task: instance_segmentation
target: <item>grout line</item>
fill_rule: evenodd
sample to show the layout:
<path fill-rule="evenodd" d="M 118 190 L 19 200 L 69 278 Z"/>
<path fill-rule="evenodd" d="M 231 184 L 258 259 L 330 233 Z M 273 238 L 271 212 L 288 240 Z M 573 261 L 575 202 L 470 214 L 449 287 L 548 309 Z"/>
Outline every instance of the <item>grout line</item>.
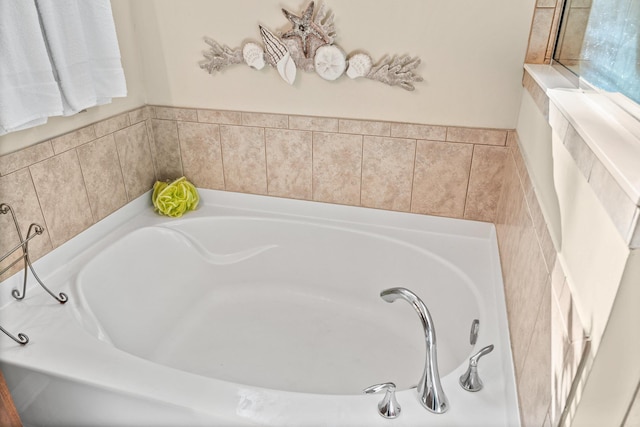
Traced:
<path fill-rule="evenodd" d="M 362 206 L 362 200 L 363 184 L 364 162 L 364 145 L 365 147 L 364 135 L 360 135 L 361 141 L 361 164 L 359 194 L 359 204 L 356 206 Z"/>
<path fill-rule="evenodd" d="M 94 225 L 97 221 L 97 215 L 94 211 L 95 208 L 92 205 L 91 200 L 89 197 L 85 175 L 85 172 L 82 165 L 79 154 L 76 147 L 75 152 L 77 161 L 79 166 L 83 184 L 83 186 L 85 190 L 85 194 L 87 198 L 87 203 L 89 206 L 92 218 L 92 221 Z"/>
<path fill-rule="evenodd" d="M 264 155 L 265 165 L 266 195 L 270 195 L 269 190 L 269 179 L 267 151 L 267 146 L 266 148 L 267 143 L 266 138 L 266 128 L 264 127 L 262 128 L 263 142 Z M 287 115 L 287 119 L 288 121 L 288 117 Z"/>
<path fill-rule="evenodd" d="M 40 211 L 41 216 L 44 222 L 50 247 L 49 251 L 47 253 L 54 249 L 55 247 L 52 240 L 51 235 L 50 228 L 47 222 L 46 216 L 45 216 L 41 201 L 40 202 L 40 197 L 37 190 L 30 167 L 26 167 L 27 171 L 29 175 L 30 180 Z"/>
<path fill-rule="evenodd" d="M 218 124 L 217 125 L 218 138 L 220 149 L 220 155 L 222 170 L 222 187 L 226 192 L 226 180 L 224 164 L 223 144 L 222 143 L 222 134 L 221 129 L 222 125 Z"/>
<path fill-rule="evenodd" d="M 417 160 L 417 152 L 418 140 L 415 140 L 414 151 L 414 159 L 412 172 L 411 183 L 411 194 L 409 208 L 409 212 L 413 212 L 414 190 L 415 192 L 415 179 Z"/>
<path fill-rule="evenodd" d="M 475 152 L 476 144 L 472 144 L 472 152 L 471 159 L 469 164 L 467 184 L 466 189 L 464 193 L 465 198 L 464 201 L 464 205 L 461 219 L 465 219 L 465 216 L 467 212 L 467 205 L 469 194 L 469 190 L 471 182 L 471 175 L 473 163 L 474 156 Z"/>

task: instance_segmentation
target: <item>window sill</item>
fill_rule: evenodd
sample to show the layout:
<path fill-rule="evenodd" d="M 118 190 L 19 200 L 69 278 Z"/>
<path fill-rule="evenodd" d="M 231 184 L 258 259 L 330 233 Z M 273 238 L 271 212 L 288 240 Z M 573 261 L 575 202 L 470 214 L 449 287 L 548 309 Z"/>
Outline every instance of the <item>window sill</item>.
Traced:
<path fill-rule="evenodd" d="M 621 106 L 612 101 L 612 95 L 578 88 L 551 66 L 525 64 L 525 72 L 524 85 L 538 105 L 554 131 L 561 139 L 582 173 L 607 211 L 626 243 L 632 248 L 640 248 L 640 115 L 636 116 L 638 106 L 632 102 Z"/>

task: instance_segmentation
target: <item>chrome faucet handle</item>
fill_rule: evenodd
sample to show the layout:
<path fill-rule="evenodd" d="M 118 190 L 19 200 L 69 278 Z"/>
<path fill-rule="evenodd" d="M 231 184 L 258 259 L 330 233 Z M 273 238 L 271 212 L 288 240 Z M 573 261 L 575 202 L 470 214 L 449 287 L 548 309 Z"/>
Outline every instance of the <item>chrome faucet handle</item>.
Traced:
<path fill-rule="evenodd" d="M 466 372 L 460 377 L 459 382 L 463 389 L 472 392 L 480 391 L 483 387 L 483 383 L 480 378 L 478 374 L 477 367 L 479 359 L 483 356 L 489 353 L 494 350 L 494 345 L 490 345 L 483 348 L 469 359 L 469 366 Z"/>
<path fill-rule="evenodd" d="M 399 416 L 401 411 L 401 407 L 397 401 L 395 395 L 396 385 L 392 382 L 388 382 L 369 386 L 362 391 L 367 394 L 377 393 L 384 390 L 385 394 L 384 398 L 378 403 L 378 410 L 380 415 L 385 418 L 395 418 Z"/>
<path fill-rule="evenodd" d="M 471 345 L 475 345 L 477 341 L 479 330 L 479 319 L 474 319 L 471 326 L 470 333 L 470 343 Z"/>

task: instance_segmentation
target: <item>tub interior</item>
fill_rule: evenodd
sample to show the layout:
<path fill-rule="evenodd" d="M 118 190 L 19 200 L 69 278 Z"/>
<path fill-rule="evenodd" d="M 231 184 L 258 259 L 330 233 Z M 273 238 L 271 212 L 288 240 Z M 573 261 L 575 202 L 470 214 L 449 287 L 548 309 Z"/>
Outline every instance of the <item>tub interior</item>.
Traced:
<path fill-rule="evenodd" d="M 472 279 L 450 263 L 428 251 L 383 234 L 309 222 L 252 217 L 213 217 L 185 219 L 132 231 L 100 252 L 84 266 L 74 282 L 81 299 L 77 316 L 87 332 L 125 352 L 172 368 L 235 383 L 293 392 L 332 394 L 361 394 L 363 388 L 376 383 L 394 381 L 400 390 L 415 387 L 424 367 L 425 350 L 424 335 L 417 315 L 407 302 L 386 303 L 378 296 L 382 289 L 403 285 L 418 294 L 429 308 L 436 326 L 440 372 L 443 377 L 465 362 L 470 355 L 469 328 L 473 319 L 481 317 Z"/>

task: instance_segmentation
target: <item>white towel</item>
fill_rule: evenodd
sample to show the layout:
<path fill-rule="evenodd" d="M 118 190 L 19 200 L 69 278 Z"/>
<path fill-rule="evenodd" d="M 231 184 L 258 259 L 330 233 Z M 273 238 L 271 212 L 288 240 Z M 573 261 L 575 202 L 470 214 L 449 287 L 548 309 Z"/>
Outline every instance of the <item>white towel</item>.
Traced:
<path fill-rule="evenodd" d="M 48 117 L 62 114 L 63 109 L 58 86 L 55 80 L 40 27 L 37 11 L 33 0 L 21 0 L 19 1 L 0 1 L 0 135 L 35 125 L 45 123 Z"/>
<path fill-rule="evenodd" d="M 126 96 L 126 84 L 120 60 L 120 54 L 109 0 L 35 0 L 41 20 L 44 34 L 62 95 L 64 107 L 64 115 L 70 115 L 90 107 L 110 102 L 113 97 Z"/>
<path fill-rule="evenodd" d="M 110 0 L 78 0 L 84 31 L 85 38 L 98 104 L 109 102 L 112 97 L 125 97 L 127 93 L 125 77 L 121 62 L 121 57 L 111 7 Z"/>

